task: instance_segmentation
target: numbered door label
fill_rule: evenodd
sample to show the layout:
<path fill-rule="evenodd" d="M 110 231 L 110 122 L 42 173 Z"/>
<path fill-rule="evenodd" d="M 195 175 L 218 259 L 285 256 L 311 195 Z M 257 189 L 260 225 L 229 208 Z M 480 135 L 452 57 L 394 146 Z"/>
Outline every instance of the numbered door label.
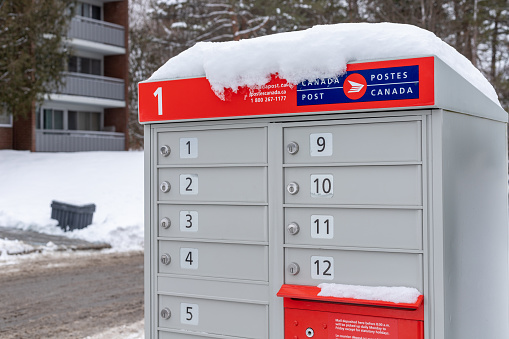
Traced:
<path fill-rule="evenodd" d="M 181 174 L 180 177 L 180 194 L 183 195 L 194 195 L 198 194 L 198 175 L 196 174 Z"/>
<path fill-rule="evenodd" d="M 333 174 L 312 174 L 311 177 L 311 197 L 333 197 Z"/>
<path fill-rule="evenodd" d="M 180 231 L 185 232 L 197 232 L 198 230 L 198 212 L 196 211 L 180 211 Z"/>
<path fill-rule="evenodd" d="M 180 158 L 197 158 L 198 156 L 198 139 L 196 138 L 180 138 Z"/>
<path fill-rule="evenodd" d="M 180 321 L 182 324 L 193 325 L 198 325 L 199 321 L 199 307 L 197 304 L 181 303 Z"/>
<path fill-rule="evenodd" d="M 311 237 L 313 238 L 328 239 L 332 239 L 334 236 L 334 220 L 333 216 L 327 215 L 311 215 Z"/>
<path fill-rule="evenodd" d="M 198 269 L 199 260 L 198 249 L 192 248 L 181 248 L 180 251 L 180 267 L 183 269 L 194 269 L 194 270 Z"/>
<path fill-rule="evenodd" d="M 311 275 L 312 279 L 327 280 L 334 280 L 334 257 L 311 256 Z"/>
<path fill-rule="evenodd" d="M 332 133 L 315 133 L 310 135 L 310 156 L 331 156 L 333 152 L 333 148 L 332 139 L 333 141 Z"/>

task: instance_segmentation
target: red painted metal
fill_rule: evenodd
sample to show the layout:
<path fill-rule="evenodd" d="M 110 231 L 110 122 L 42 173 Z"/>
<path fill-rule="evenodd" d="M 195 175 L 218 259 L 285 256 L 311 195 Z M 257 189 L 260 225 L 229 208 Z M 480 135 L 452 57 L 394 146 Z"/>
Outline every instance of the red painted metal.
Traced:
<path fill-rule="evenodd" d="M 365 300 L 360 300 L 316 296 L 318 287 L 309 286 L 283 285 L 278 295 L 284 297 L 285 319 L 285 339 L 308 339 L 307 332 L 312 331 L 314 339 L 424 339 L 424 310 L 422 295 L 415 304 L 402 304 L 390 303 L 381 306 L 378 302 L 372 302 Z"/>
<path fill-rule="evenodd" d="M 219 99 L 213 92 L 207 79 L 203 78 L 184 79 L 139 83 L 139 119 L 140 123 L 185 120 L 208 119 L 226 117 L 266 116 L 304 113 L 359 110 L 370 110 L 383 108 L 432 106 L 435 102 L 434 87 L 434 57 L 423 57 L 425 58 L 404 59 L 363 63 L 347 64 L 348 72 L 370 69 L 419 65 L 419 98 L 414 99 L 362 102 L 356 102 L 302 106 L 297 106 L 297 95 L 296 86 L 288 84 L 286 80 L 273 76 L 271 81 L 261 89 L 255 89 L 243 88 L 234 93 L 230 90 L 225 91 L 225 100 Z M 266 96 L 256 96 L 261 91 L 275 92 L 277 94 Z M 161 111 L 159 107 L 159 99 L 161 99 Z M 159 94 L 155 94 L 161 87 Z"/>

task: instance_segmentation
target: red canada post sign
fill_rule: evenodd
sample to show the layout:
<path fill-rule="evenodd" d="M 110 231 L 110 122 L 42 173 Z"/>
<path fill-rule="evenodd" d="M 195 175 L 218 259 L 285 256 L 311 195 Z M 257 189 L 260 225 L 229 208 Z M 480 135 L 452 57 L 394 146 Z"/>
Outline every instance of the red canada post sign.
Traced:
<path fill-rule="evenodd" d="M 426 106 L 434 105 L 434 57 L 417 58 L 348 64 L 346 74 L 340 77 L 304 82 L 297 85 L 289 84 L 286 80 L 273 76 L 270 82 L 260 88 L 254 89 L 245 87 L 240 89 L 235 93 L 226 89 L 224 101 L 217 97 L 212 90 L 207 78 L 197 78 L 139 83 L 139 122 L 143 123 L 182 120 L 210 119 L 215 118 L 294 114 L 294 113 L 339 111 Z"/>

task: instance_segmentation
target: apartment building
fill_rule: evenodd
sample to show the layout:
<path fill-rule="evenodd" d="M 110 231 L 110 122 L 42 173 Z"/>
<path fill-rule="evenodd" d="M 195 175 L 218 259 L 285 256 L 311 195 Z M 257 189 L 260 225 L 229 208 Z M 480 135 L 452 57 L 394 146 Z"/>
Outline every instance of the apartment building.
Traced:
<path fill-rule="evenodd" d="M 67 61 L 67 66 L 64 75 L 65 84 L 55 93 L 48 96 L 27 119 L 14 119 L 0 109 L 0 149 L 15 149 L 48 152 L 64 152 L 110 150 L 115 151 L 127 149 L 128 141 L 127 125 L 128 121 L 127 94 L 128 68 L 128 0 L 78 0 L 76 15 L 71 21 L 67 38 L 72 54 Z"/>

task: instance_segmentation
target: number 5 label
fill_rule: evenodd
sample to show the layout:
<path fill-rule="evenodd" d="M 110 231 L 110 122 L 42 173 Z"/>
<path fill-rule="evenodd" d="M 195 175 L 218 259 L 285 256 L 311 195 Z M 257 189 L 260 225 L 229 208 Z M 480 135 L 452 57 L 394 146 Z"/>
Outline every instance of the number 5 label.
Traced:
<path fill-rule="evenodd" d="M 194 325 L 198 325 L 199 321 L 199 307 L 197 304 L 181 303 L 180 312 L 180 322 L 183 324 Z"/>

